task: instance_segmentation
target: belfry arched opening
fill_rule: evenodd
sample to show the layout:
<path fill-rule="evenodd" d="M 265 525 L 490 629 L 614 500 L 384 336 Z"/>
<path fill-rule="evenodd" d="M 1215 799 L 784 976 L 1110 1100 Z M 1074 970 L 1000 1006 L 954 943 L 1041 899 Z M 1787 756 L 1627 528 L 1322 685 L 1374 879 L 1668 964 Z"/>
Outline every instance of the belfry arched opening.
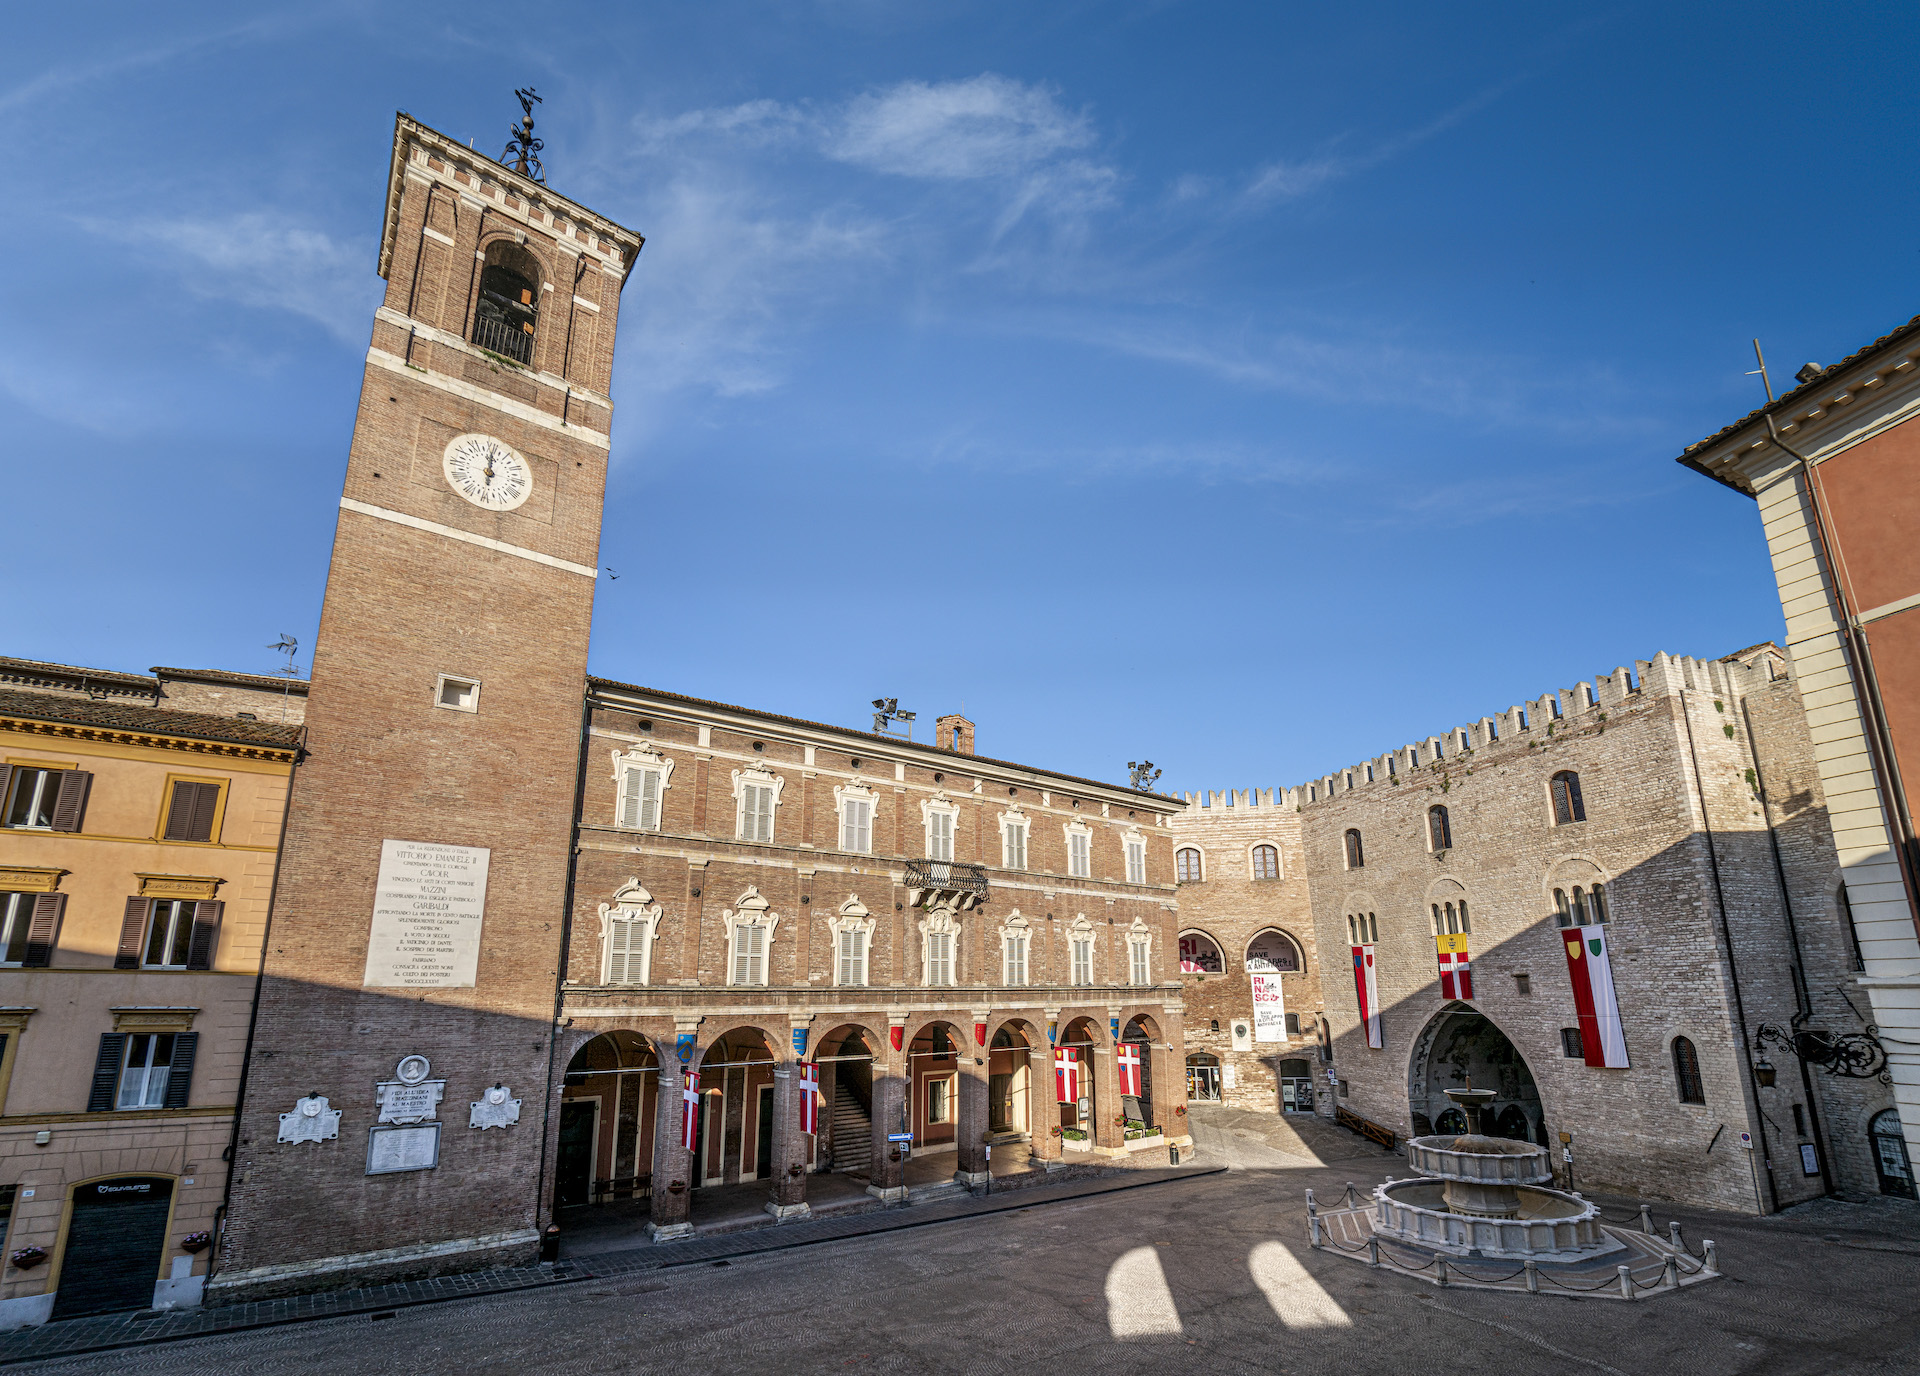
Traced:
<path fill-rule="evenodd" d="M 1415 1137 L 1469 1130 L 1464 1114 L 1445 1095 L 1447 1089 L 1473 1088 L 1494 1091 L 1496 1096 L 1481 1112 L 1482 1129 L 1487 1135 L 1547 1145 L 1548 1140 L 1540 1094 L 1526 1062 L 1511 1040 L 1487 1016 L 1463 1004 L 1444 1009 L 1422 1033 L 1411 1062 L 1409 1090 L 1411 1123 Z"/>

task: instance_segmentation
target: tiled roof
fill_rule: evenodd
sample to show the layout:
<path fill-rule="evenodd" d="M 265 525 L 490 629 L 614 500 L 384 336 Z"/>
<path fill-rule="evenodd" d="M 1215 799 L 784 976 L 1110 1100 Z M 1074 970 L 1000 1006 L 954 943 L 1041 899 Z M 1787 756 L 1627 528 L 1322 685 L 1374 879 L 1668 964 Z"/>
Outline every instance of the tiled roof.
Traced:
<path fill-rule="evenodd" d="M 95 727 L 111 730 L 287 749 L 296 748 L 302 740 L 302 727 L 255 722 L 122 703 L 88 700 L 0 688 L 0 716 Z"/>
<path fill-rule="evenodd" d="M 1070 776 L 1054 771 L 985 756 L 961 754 L 923 742 L 911 742 L 892 735 L 827 724 L 646 687 L 590 676 L 588 680 L 589 689 L 603 688 L 618 691 L 629 691 L 700 707 L 736 713 L 847 737 L 865 738 L 890 749 L 905 748 L 923 752 L 929 757 L 929 765 L 942 761 L 954 762 L 952 766 L 964 770 L 965 762 L 970 761 L 1022 771 L 1089 787 L 1118 792 L 1184 807 L 1184 801 L 1166 794 L 1134 790 L 1122 785 Z"/>
<path fill-rule="evenodd" d="M 221 683 L 273 691 L 289 690 L 305 695 L 310 685 L 306 679 L 273 675 L 258 675 L 216 670 L 196 670 L 171 667 L 156 666 L 150 671 L 159 678 L 198 682 Z"/>
<path fill-rule="evenodd" d="M 1715 444 L 1770 414 L 1793 408 L 1805 402 L 1810 394 L 1830 385 L 1839 374 L 1864 361 L 1877 352 L 1906 340 L 1920 331 L 1920 314 L 1838 362 L 1827 367 L 1814 377 L 1709 436 L 1687 447 L 1676 461 L 1743 491 L 1723 476 L 1711 471 L 1695 457 L 1698 452 Z"/>
<path fill-rule="evenodd" d="M 137 689 L 148 694 L 155 693 L 159 685 L 151 676 L 12 657 L 0 656 L 0 674 L 14 677 L 52 679 L 63 678 L 80 678 L 92 683 Z"/>

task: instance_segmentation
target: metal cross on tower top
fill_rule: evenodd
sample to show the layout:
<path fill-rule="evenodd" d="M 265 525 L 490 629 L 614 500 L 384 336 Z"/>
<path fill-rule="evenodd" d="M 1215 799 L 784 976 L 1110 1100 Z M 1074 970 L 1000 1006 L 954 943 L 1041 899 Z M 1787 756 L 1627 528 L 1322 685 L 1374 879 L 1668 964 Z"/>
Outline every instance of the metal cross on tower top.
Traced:
<path fill-rule="evenodd" d="M 534 121 L 531 110 L 535 103 L 544 103 L 532 87 L 516 89 L 515 94 L 523 108 L 523 120 L 510 128 L 510 138 L 500 162 L 544 185 L 544 170 L 538 155 L 544 146 L 543 141 L 533 136 Z"/>

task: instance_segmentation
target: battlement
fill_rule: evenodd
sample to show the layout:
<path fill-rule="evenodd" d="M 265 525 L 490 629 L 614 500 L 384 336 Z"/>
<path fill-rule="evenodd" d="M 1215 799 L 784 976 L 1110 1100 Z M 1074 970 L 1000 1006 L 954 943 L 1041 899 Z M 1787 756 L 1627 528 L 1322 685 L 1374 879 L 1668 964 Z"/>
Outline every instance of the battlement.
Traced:
<path fill-rule="evenodd" d="M 1713 661 L 1659 653 L 1650 658 L 1553 692 L 1289 788 L 1188 792 L 1179 795 L 1193 808 L 1299 809 L 1376 780 L 1389 778 L 1488 746 L 1550 732 L 1557 723 L 1577 724 L 1606 713 L 1609 709 L 1691 690 L 1737 699 L 1773 680 L 1791 675 L 1791 659 L 1781 647 L 1767 641 Z"/>

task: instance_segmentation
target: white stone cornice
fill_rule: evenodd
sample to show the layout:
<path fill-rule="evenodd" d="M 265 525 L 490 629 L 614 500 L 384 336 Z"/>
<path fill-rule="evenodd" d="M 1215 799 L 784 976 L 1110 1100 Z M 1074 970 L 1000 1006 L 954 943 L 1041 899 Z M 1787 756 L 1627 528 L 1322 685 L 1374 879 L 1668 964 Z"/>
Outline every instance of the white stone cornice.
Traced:
<path fill-rule="evenodd" d="M 567 424 L 559 418 L 528 404 L 471 383 L 409 364 L 399 357 L 372 346 L 366 359 L 370 367 L 376 366 L 434 388 L 492 408 L 520 420 L 572 438 L 603 450 L 610 450 L 610 439 L 606 434 L 586 427 Z"/>

